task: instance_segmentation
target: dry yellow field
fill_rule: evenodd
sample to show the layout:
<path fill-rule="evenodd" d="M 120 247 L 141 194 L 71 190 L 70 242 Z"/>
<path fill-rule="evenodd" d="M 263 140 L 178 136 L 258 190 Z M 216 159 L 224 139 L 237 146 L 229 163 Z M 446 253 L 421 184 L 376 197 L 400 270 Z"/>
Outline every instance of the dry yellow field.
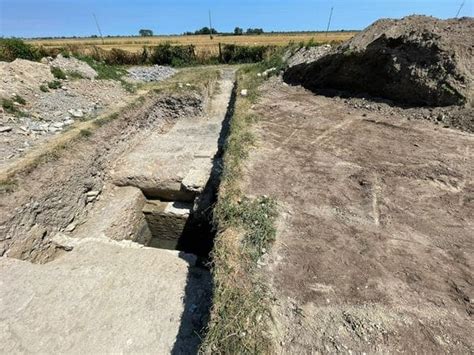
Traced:
<path fill-rule="evenodd" d="M 134 52 L 140 51 L 144 46 L 152 46 L 168 42 L 175 45 L 195 45 L 197 53 L 206 53 L 210 54 L 218 52 L 218 43 L 227 44 L 252 45 L 272 45 L 283 46 L 293 42 L 298 43 L 302 41 L 307 42 L 312 39 L 317 42 L 341 42 L 350 39 L 354 34 L 354 32 L 332 32 L 326 33 L 317 32 L 313 33 L 296 33 L 255 35 L 227 36 L 214 35 L 212 41 L 208 35 L 178 36 L 133 37 L 112 37 L 104 38 L 104 44 L 100 38 L 63 39 L 37 40 L 28 41 L 29 43 L 43 46 L 47 48 L 56 48 L 68 45 L 95 46 L 108 50 L 114 48 L 118 48 L 129 51 Z"/>

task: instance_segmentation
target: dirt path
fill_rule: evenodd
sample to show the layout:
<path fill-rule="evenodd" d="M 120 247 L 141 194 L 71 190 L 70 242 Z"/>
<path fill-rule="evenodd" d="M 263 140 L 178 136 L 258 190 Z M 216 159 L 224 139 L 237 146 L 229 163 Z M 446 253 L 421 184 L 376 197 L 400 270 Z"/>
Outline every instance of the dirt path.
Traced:
<path fill-rule="evenodd" d="M 282 210 L 276 243 L 264 269 L 276 298 L 274 309 L 278 352 L 285 353 L 344 352 L 470 352 L 474 351 L 472 318 L 474 290 L 473 266 L 474 204 L 474 135 L 460 131 L 440 128 L 429 122 L 416 121 L 355 108 L 340 99 L 317 96 L 301 88 L 290 87 L 275 80 L 263 86 L 263 100 L 254 108 L 263 119 L 257 124 L 258 149 L 252 153 L 246 176 L 245 189 L 249 195 L 268 195 L 278 200 Z"/>

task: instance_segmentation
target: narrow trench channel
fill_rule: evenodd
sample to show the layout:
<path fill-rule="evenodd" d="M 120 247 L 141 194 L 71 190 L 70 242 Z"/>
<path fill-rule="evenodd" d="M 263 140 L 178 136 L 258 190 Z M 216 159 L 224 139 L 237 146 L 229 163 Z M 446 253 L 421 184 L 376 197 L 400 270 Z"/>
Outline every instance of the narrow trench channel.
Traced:
<path fill-rule="evenodd" d="M 223 156 L 225 144 L 229 133 L 230 121 L 233 115 L 236 97 L 236 89 L 234 84 L 226 114 L 222 124 L 218 141 L 218 151 L 212 159 L 212 166 L 209 179 L 205 187 L 201 193 L 197 193 L 183 189 L 178 193 L 163 193 L 162 195 L 154 193 L 150 195 L 147 191 L 142 191 L 147 199 L 143 211 L 147 225 L 141 230 L 142 235 L 137 239 L 148 240 L 147 246 L 162 249 L 176 250 L 198 256 L 203 261 L 210 261 L 209 257 L 213 248 L 216 231 L 213 224 L 213 210 L 216 202 L 223 169 Z M 170 199 L 170 195 L 175 198 Z"/>

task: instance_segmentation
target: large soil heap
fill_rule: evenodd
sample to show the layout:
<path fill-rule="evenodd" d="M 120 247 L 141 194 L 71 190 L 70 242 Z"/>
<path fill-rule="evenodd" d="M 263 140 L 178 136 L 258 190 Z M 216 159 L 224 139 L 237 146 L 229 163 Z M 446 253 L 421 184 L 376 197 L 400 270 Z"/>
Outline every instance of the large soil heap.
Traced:
<path fill-rule="evenodd" d="M 287 70 L 284 76 L 286 82 L 300 84 L 313 91 L 328 89 L 343 90 L 351 92 L 364 93 L 393 100 L 410 105 L 446 106 L 453 105 L 471 105 L 474 101 L 474 62 L 474 18 L 442 20 L 424 16 L 411 16 L 398 20 L 381 20 L 376 22 L 349 41 L 339 46 L 325 56 L 311 63 L 298 65 Z"/>

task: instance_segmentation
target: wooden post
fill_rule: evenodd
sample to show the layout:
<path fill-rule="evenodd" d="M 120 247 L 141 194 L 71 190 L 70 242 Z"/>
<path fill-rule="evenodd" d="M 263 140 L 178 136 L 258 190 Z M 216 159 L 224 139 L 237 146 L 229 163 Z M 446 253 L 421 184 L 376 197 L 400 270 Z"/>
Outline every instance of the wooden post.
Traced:
<path fill-rule="evenodd" d="M 218 45 L 219 49 L 219 62 L 221 63 L 223 62 L 222 53 L 221 43 L 219 41 Z"/>

